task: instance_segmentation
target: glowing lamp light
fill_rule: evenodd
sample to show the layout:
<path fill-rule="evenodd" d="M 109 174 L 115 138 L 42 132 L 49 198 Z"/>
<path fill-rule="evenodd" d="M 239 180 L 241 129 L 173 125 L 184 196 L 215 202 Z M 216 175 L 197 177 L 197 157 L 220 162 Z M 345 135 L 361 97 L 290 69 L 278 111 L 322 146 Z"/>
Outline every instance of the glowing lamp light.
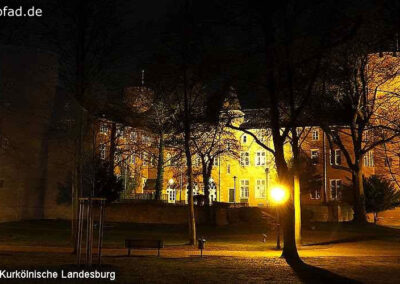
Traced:
<path fill-rule="evenodd" d="M 168 183 L 171 185 L 175 184 L 174 183 L 174 181 L 171 177 L 171 179 L 169 179 Z"/>
<path fill-rule="evenodd" d="M 287 201 L 289 197 L 288 190 L 284 187 L 281 185 L 275 185 L 270 191 L 270 197 L 273 202 L 277 204 L 281 204 L 286 202 Z"/>

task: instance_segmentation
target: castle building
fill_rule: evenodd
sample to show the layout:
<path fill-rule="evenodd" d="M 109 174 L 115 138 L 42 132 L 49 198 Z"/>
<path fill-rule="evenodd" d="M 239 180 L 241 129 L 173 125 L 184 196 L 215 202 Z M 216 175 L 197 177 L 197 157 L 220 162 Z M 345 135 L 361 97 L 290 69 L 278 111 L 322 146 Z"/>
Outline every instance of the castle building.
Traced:
<path fill-rule="evenodd" d="M 235 125 L 245 129 L 248 133 L 226 127 L 225 133 L 230 133 L 238 144 L 237 155 L 220 155 L 214 160 L 210 182 L 210 203 L 215 202 L 238 204 L 246 206 L 270 206 L 268 190 L 277 183 L 277 176 L 273 154 L 257 143 L 255 137 L 268 147 L 273 149 L 272 138 L 268 131 L 262 128 L 256 119 L 264 110 L 256 109 L 242 109 L 236 96 L 232 105 L 231 103 L 229 111 L 235 117 L 233 121 Z M 319 127 L 307 126 L 299 128 L 302 155 L 309 160 L 318 182 L 314 183 L 313 187 L 301 190 L 301 196 L 302 206 L 309 209 L 313 214 L 332 215 L 334 219 L 351 220 L 351 189 L 346 187 L 351 181 L 351 173 L 346 170 L 346 162 L 342 152 L 339 148 L 329 143 L 325 133 Z M 157 135 L 148 130 L 138 129 L 117 125 L 117 145 L 121 145 L 120 150 L 116 155 L 115 160 L 120 165 L 116 167 L 116 173 L 124 179 L 126 186 L 121 198 L 126 199 L 154 199 L 155 186 L 157 175 Z M 166 149 L 164 156 L 164 183 L 162 195 L 164 202 L 179 204 L 187 204 L 187 190 L 185 160 L 184 155 L 176 155 L 176 150 Z M 109 136 L 111 132 L 111 121 L 104 119 L 99 121 L 98 127 L 99 155 L 103 160 L 109 156 Z M 194 166 L 195 179 L 194 192 L 195 196 L 204 194 L 201 171 L 201 161 L 196 153 L 192 158 Z M 376 168 L 373 150 L 363 157 L 363 175 L 368 176 L 375 173 Z M 289 165 L 292 155 L 290 146 L 288 142 L 285 149 Z M 351 148 L 351 142 L 349 137 L 344 134 L 343 141 Z M 349 131 L 345 127 L 341 127 L 341 132 Z M 136 182 L 129 182 L 130 178 Z"/>

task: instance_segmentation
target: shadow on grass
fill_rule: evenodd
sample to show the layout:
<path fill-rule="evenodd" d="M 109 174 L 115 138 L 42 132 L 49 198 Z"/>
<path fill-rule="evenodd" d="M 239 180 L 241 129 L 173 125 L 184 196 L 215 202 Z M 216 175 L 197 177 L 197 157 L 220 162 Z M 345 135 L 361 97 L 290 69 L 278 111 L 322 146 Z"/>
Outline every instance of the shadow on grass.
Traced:
<path fill-rule="evenodd" d="M 303 244 L 304 247 L 310 246 L 327 245 L 345 243 L 350 243 L 364 241 L 375 240 L 379 238 L 375 237 L 370 237 L 366 236 L 362 237 L 363 236 L 357 236 L 359 237 L 346 238 L 335 240 L 328 241 L 315 243 Z"/>
<path fill-rule="evenodd" d="M 294 262 L 290 261 L 286 261 L 291 267 L 300 280 L 305 283 L 359 283 L 363 283 L 362 282 L 351 279 L 321 268 L 307 264 L 302 261 L 296 261 Z"/>

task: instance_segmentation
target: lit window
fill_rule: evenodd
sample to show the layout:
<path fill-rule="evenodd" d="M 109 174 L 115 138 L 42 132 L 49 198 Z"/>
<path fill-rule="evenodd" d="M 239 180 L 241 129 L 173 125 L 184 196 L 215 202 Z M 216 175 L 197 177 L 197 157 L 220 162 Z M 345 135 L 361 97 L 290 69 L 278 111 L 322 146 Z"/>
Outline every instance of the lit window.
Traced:
<path fill-rule="evenodd" d="M 332 200 L 336 200 L 340 199 L 341 195 L 341 180 L 339 179 L 334 179 L 330 180 L 330 190 L 331 198 Z"/>
<path fill-rule="evenodd" d="M 318 129 L 314 129 L 312 132 L 312 140 L 314 141 L 318 141 L 319 139 L 319 131 Z"/>
<path fill-rule="evenodd" d="M 312 149 L 311 152 L 311 156 L 312 164 L 314 165 L 318 164 L 319 152 L 319 150 L 317 149 Z"/>
<path fill-rule="evenodd" d="M 122 161 L 122 153 L 120 149 L 118 149 L 115 154 L 114 159 L 115 163 L 118 164 Z"/>
<path fill-rule="evenodd" d="M 152 154 L 150 158 L 150 163 L 151 167 L 155 167 L 156 165 L 156 159 Z"/>
<path fill-rule="evenodd" d="M 103 123 L 101 123 L 100 126 L 100 133 L 107 134 L 108 130 L 108 128 L 107 124 Z"/>
<path fill-rule="evenodd" d="M 311 190 L 310 197 L 312 199 L 320 199 L 321 195 L 320 197 L 320 188 L 316 188 L 316 189 Z"/>
<path fill-rule="evenodd" d="M 116 135 L 119 137 L 123 136 L 124 134 L 124 127 L 122 126 L 118 126 L 120 127 L 117 127 L 116 131 Z"/>
<path fill-rule="evenodd" d="M 142 155 L 142 164 L 143 166 L 147 166 L 148 162 L 147 164 L 147 153 L 143 152 Z"/>
<path fill-rule="evenodd" d="M 249 166 L 250 162 L 249 156 L 249 152 L 241 152 L 240 155 L 240 165 L 243 166 Z"/>
<path fill-rule="evenodd" d="M 266 163 L 266 152 L 264 151 L 258 151 L 257 153 L 256 151 L 256 155 L 255 164 L 257 166 L 264 166 Z"/>
<path fill-rule="evenodd" d="M 249 180 L 241 180 L 240 186 L 241 184 L 240 191 L 240 198 L 243 199 L 248 199 L 249 195 Z"/>
<path fill-rule="evenodd" d="M 245 144 L 247 143 L 247 135 L 243 135 L 242 138 L 242 143 Z"/>
<path fill-rule="evenodd" d="M 169 152 L 168 154 L 167 152 L 166 157 L 165 165 L 170 166 L 171 166 L 172 163 L 171 158 L 172 160 L 172 156 Z"/>
<path fill-rule="evenodd" d="M 100 144 L 100 159 L 105 160 L 106 156 L 106 145 L 104 144 Z"/>
<path fill-rule="evenodd" d="M 130 138 L 132 141 L 136 141 L 137 137 L 137 133 L 134 131 L 133 130 L 130 134 Z"/>
<path fill-rule="evenodd" d="M 374 167 L 374 159 L 373 152 L 371 151 L 367 152 L 369 153 L 364 154 L 363 158 L 363 162 L 364 166 L 369 167 Z"/>
<path fill-rule="evenodd" d="M 194 162 L 193 163 L 195 167 L 199 167 L 202 163 L 201 161 L 201 157 L 198 155 L 196 155 L 194 159 Z"/>
<path fill-rule="evenodd" d="M 332 152 L 331 150 L 330 153 L 330 164 L 333 165 L 341 165 L 341 150 L 337 149 Z"/>
<path fill-rule="evenodd" d="M 263 179 L 260 179 L 256 180 L 255 197 L 256 198 L 265 198 L 266 196 L 266 181 Z"/>

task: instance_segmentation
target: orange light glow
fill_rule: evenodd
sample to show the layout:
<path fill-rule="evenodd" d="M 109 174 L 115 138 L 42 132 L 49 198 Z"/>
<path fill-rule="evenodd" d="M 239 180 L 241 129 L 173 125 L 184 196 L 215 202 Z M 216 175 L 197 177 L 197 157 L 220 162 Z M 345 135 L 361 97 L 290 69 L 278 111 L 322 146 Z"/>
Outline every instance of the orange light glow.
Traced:
<path fill-rule="evenodd" d="M 270 189 L 270 199 L 276 204 L 281 204 L 285 203 L 288 199 L 289 197 L 288 190 L 284 187 L 281 185 L 277 185 Z"/>

